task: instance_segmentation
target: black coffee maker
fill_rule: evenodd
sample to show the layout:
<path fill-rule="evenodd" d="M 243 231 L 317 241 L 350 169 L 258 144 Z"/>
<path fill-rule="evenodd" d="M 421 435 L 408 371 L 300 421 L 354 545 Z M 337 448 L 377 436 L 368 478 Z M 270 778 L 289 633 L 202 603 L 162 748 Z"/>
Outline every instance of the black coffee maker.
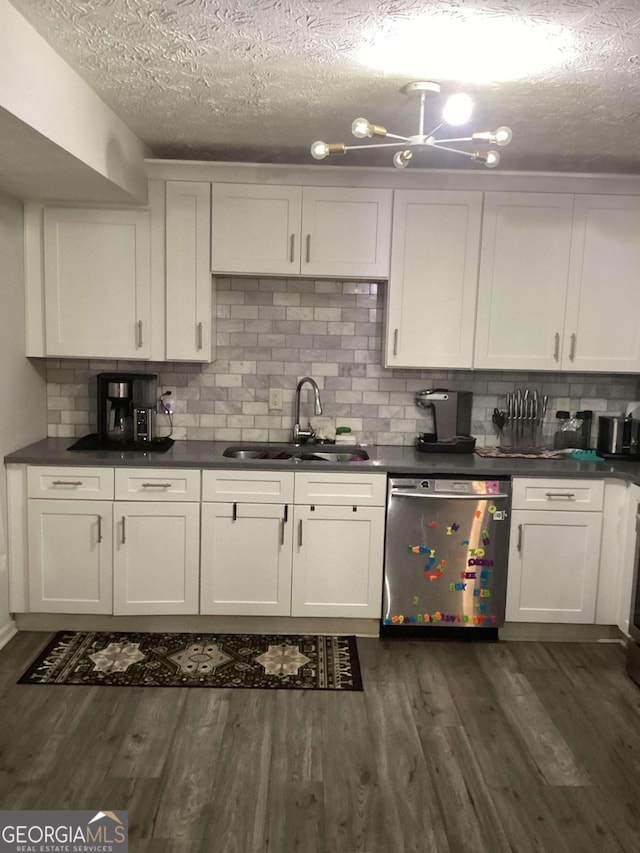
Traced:
<path fill-rule="evenodd" d="M 97 375 L 97 432 L 83 437 L 68 449 L 71 450 L 114 450 L 119 451 L 138 450 L 162 452 L 168 449 L 174 442 L 171 437 L 155 437 L 155 422 L 157 399 L 157 375 L 136 373 L 102 373 Z"/>
<path fill-rule="evenodd" d="M 473 392 L 458 392 L 440 388 L 420 390 L 414 394 L 414 401 L 417 407 L 426 411 L 430 419 L 429 430 L 419 434 L 415 441 L 415 448 L 421 452 L 441 452 L 472 453 L 475 447 L 476 439 L 470 435 Z"/>

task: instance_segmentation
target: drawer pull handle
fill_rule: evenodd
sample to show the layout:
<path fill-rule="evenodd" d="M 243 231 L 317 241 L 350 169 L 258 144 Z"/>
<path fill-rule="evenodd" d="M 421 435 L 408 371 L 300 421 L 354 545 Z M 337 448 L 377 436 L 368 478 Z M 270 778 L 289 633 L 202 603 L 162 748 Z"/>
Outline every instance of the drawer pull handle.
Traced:
<path fill-rule="evenodd" d="M 172 483 L 156 483 L 146 482 L 142 484 L 142 488 L 171 488 Z"/>
<path fill-rule="evenodd" d="M 520 552 L 522 551 L 523 531 L 523 525 L 519 523 L 518 528 L 518 529 L 517 551 Z"/>
<path fill-rule="evenodd" d="M 81 486 L 83 483 L 83 481 L 68 481 L 56 480 L 52 482 L 52 486 Z"/>
<path fill-rule="evenodd" d="M 575 493 L 567 492 L 546 492 L 545 495 L 549 500 L 559 498 L 570 500 L 575 500 Z"/>
<path fill-rule="evenodd" d="M 101 543 L 103 539 L 102 532 L 102 516 L 98 514 L 98 535 L 97 539 L 98 543 Z"/>
<path fill-rule="evenodd" d="M 122 537 L 121 541 L 123 545 L 126 544 L 126 518 L 124 515 L 122 518 Z"/>

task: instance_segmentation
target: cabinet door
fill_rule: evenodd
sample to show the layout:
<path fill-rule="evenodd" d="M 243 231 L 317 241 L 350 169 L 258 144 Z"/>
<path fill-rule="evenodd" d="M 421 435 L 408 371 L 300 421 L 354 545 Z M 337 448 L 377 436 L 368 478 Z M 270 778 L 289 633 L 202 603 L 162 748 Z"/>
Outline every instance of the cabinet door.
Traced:
<path fill-rule="evenodd" d="M 298 274 L 300 270 L 300 240 L 302 188 L 289 186 L 213 183 L 212 190 L 212 268 L 216 273 Z"/>
<path fill-rule="evenodd" d="M 45 208 L 44 213 L 44 268 L 46 355 L 53 356 L 141 359 L 150 358 L 150 273 L 149 218 L 147 211 L 94 210 Z"/>
<path fill-rule="evenodd" d="M 115 502 L 114 507 L 114 575 L 113 580 L 114 614 L 196 614 L 198 609 L 199 543 L 199 503 Z"/>
<path fill-rule="evenodd" d="M 202 182 L 183 182 L 169 181 L 166 185 L 166 359 L 211 362 L 211 289 L 210 256 L 210 185 Z"/>
<path fill-rule="evenodd" d="M 384 526 L 384 507 L 322 506 L 295 506 L 294 563 L 292 578 L 291 615 L 379 618 L 381 613 L 381 602 Z"/>
<path fill-rule="evenodd" d="M 574 224 L 562 363 L 564 369 L 575 371 L 640 372 L 640 226 L 640 196 L 576 196 Z"/>
<path fill-rule="evenodd" d="M 389 273 L 389 259 L 391 228 L 391 190 L 386 190 L 312 187 L 303 189 L 301 274 L 322 276 L 387 278 Z"/>
<path fill-rule="evenodd" d="M 472 367 L 482 200 L 482 192 L 432 191 L 396 191 L 394 196 L 391 270 L 387 293 L 385 366 L 468 368 Z"/>
<path fill-rule="evenodd" d="M 512 515 L 507 593 L 506 619 L 510 621 L 594 624 L 600 553 L 602 514 L 594 512 L 515 510 Z"/>
<path fill-rule="evenodd" d="M 29 583 L 29 603 L 31 612 L 83 613 L 96 614 L 112 613 L 112 502 L 89 500 L 55 500 L 37 499 L 28 501 Z"/>
<path fill-rule="evenodd" d="M 287 505 L 238 503 L 203 503 L 202 508 L 201 590 L 201 614 L 289 615 L 291 590 L 292 532 L 290 509 Z"/>
<path fill-rule="evenodd" d="M 506 193 L 486 193 L 483 220 L 474 366 L 479 368 L 559 370 L 569 268 L 573 206 L 573 195 Z"/>

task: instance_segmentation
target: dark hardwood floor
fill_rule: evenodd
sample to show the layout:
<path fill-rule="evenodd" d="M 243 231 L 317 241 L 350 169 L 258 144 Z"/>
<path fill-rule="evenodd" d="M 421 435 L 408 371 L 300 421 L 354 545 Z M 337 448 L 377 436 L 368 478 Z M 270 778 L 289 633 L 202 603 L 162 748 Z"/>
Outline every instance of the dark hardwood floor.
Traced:
<path fill-rule="evenodd" d="M 25 686 L 14 683 L 50 635 L 21 632 L 0 653 L 0 809 L 128 809 L 131 850 L 143 853 L 356 853 L 448 853 L 480 852 L 605 853 L 640 851 L 640 690 L 625 676 L 623 648 L 615 644 L 508 642 L 484 644 L 417 640 L 358 640 L 365 689 L 363 693 L 331 692 Z"/>

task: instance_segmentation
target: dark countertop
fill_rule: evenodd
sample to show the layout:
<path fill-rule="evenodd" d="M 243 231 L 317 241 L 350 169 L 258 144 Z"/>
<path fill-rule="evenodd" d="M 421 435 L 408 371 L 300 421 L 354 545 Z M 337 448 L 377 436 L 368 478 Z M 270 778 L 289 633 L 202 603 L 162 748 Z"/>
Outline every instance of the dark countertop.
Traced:
<path fill-rule="evenodd" d="M 527 477 L 536 476 L 569 478 L 599 477 L 616 478 L 640 484 L 640 463 L 607 460 L 595 463 L 561 459 L 487 458 L 472 454 L 438 453 L 420 453 L 411 447 L 393 446 L 364 446 L 371 459 L 360 462 L 340 462 L 288 460 L 241 460 L 224 457 L 223 452 L 228 446 L 256 443 L 241 442 L 177 441 L 166 453 L 145 453 L 141 451 L 92 451 L 72 452 L 68 450 L 73 439 L 47 438 L 5 456 L 4 463 L 59 466 L 96 466 L 170 468 L 225 468 L 292 471 L 313 470 L 334 471 L 338 470 L 453 475 L 488 477 L 506 475 Z M 325 446 L 324 450 L 339 450 L 348 453 L 348 446 Z M 315 446 L 317 451 L 322 452 L 323 446 Z"/>

